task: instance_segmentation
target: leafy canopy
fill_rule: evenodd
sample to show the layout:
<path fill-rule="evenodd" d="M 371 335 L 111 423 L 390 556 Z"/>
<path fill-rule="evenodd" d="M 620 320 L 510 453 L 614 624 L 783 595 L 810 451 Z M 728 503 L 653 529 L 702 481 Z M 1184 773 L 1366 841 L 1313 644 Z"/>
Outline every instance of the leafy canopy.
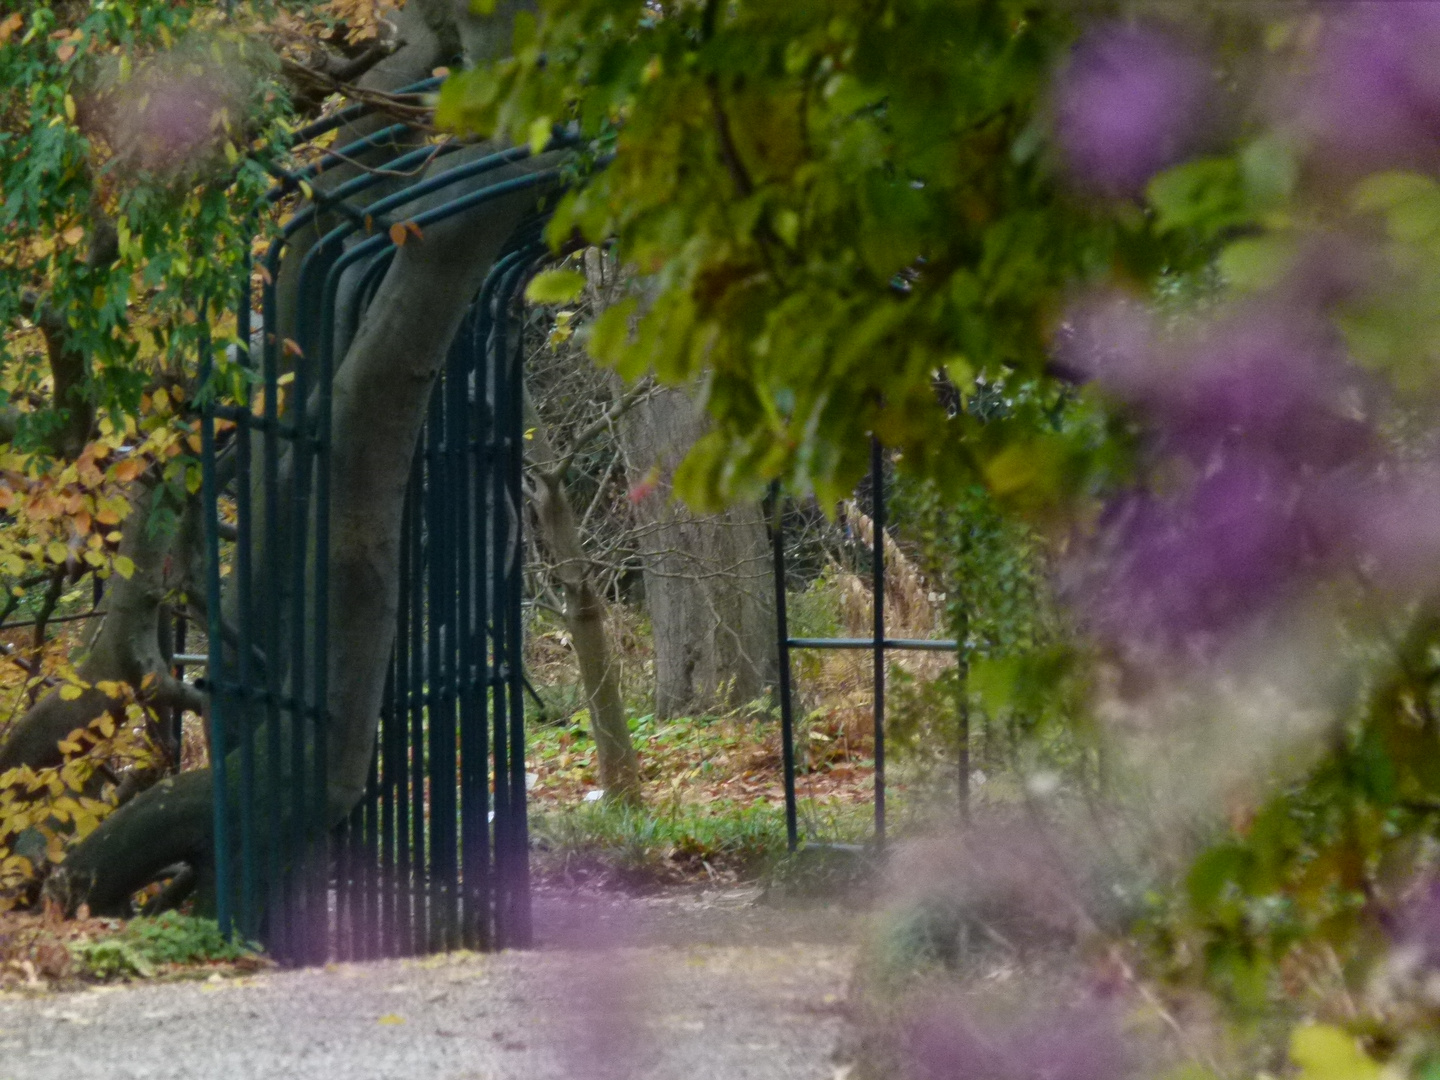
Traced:
<path fill-rule="evenodd" d="M 1059 8 L 1011 0 L 897 0 L 880 4 L 851 0 L 648 2 L 642 0 L 544 0 L 541 16 L 516 15 L 514 58 L 455 77 L 443 89 L 438 115 L 443 124 L 542 143 L 554 124 L 572 122 L 613 160 L 563 196 L 550 227 L 551 242 L 616 240 L 621 258 L 653 279 L 648 301 L 620 303 L 594 326 L 592 354 L 631 378 L 649 369 L 674 384 L 702 378 L 715 428 L 692 452 L 679 479 L 692 503 L 710 504 L 755 492 L 775 477 L 834 502 L 845 496 L 865 469 L 869 432 L 901 452 L 909 467 L 948 483 L 981 474 L 1010 491 L 1053 489 L 1082 462 L 1076 452 L 1025 414 L 982 423 L 968 410 L 948 411 L 934 393 L 937 378 L 969 394 L 978 374 L 999 386 L 1041 374 L 1064 287 L 1151 249 L 1123 242 L 1131 230 L 1099 217 L 1058 185 L 1046 141 L 1045 91 L 1073 28 Z"/>

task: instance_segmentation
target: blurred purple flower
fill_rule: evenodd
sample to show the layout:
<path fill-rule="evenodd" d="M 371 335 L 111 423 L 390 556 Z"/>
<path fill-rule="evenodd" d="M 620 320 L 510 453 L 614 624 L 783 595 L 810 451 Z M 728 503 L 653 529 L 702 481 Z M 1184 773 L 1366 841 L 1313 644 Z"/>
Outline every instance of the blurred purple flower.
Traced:
<path fill-rule="evenodd" d="M 1193 148 L 1201 132 L 1212 85 L 1207 62 L 1169 34 L 1153 28 L 1134 25 L 1111 24 L 1092 31 L 1080 41 L 1054 87 L 1058 137 L 1072 173 L 1081 184 L 1111 195 L 1136 194 L 1155 173 L 1181 160 Z"/>
<path fill-rule="evenodd" d="M 974 823 L 962 832 L 909 842 L 895 854 L 892 865 L 892 896 L 903 909 L 940 899 L 968 910 L 991 912 L 1014 929 L 1079 937 L 1091 928 L 1074 837 L 1051 833 L 1033 820 L 988 818 Z"/>
<path fill-rule="evenodd" d="M 1358 539 L 1361 568 L 1382 587 L 1412 595 L 1434 591 L 1440 584 L 1440 462 L 1429 462 L 1401 469 L 1383 482 L 1371 485 L 1353 504 Z"/>
<path fill-rule="evenodd" d="M 907 1053 L 910 1074 L 917 1080 L 1116 1080 L 1129 1072 L 1130 1056 L 1113 1006 L 1093 999 L 1068 1007 L 1045 1008 L 1010 1018 L 1003 1023 L 981 1023 L 959 1001 L 933 1005 L 912 1028 Z"/>
<path fill-rule="evenodd" d="M 1075 383 L 1094 382 L 1107 393 L 1122 400 L 1136 401 L 1145 395 L 1147 385 L 1156 377 L 1158 330 L 1152 309 L 1140 300 L 1119 291 L 1086 297 L 1073 305 L 1062 325 L 1051 366 L 1055 373 Z"/>
<path fill-rule="evenodd" d="M 1163 498 L 1148 493 L 1132 494 L 1112 507 L 1104 548 L 1093 553 L 1077 597 L 1091 628 L 1110 640 L 1131 642 L 1147 648 L 1178 646 L 1214 636 L 1269 608 L 1292 586 L 1292 578 L 1306 557 L 1306 530 L 1294 481 L 1270 461 L 1231 462 L 1188 486 L 1181 494 Z"/>
<path fill-rule="evenodd" d="M 1415 888 L 1405 900 L 1401 909 L 1393 919 L 1390 927 L 1393 944 L 1419 950 L 1425 962 L 1430 965 L 1440 963 L 1440 882 L 1428 881 Z"/>
<path fill-rule="evenodd" d="M 1315 142 L 1317 163 L 1328 169 L 1371 171 L 1390 166 L 1440 163 L 1435 140 L 1440 136 L 1440 71 L 1433 61 L 1440 47 L 1440 3 L 1435 0 L 1367 0 L 1343 5 L 1327 27 L 1317 51 L 1313 77 L 1300 83 L 1290 110 L 1301 131 Z"/>
<path fill-rule="evenodd" d="M 653 1048 L 644 1037 L 644 982 L 627 950 L 643 933 L 634 909 L 617 902 L 624 898 L 566 890 L 542 895 L 538 907 L 546 945 L 566 950 L 569 962 L 550 970 L 550 1008 L 562 1034 L 553 1047 L 566 1076 L 603 1080 L 621 1080 L 642 1071 Z"/>
<path fill-rule="evenodd" d="M 1221 448 L 1240 446 L 1313 470 L 1331 469 L 1361 457 L 1371 444 L 1368 426 L 1355 416 L 1354 369 L 1347 364 L 1337 335 L 1323 319 L 1302 308 L 1274 305 L 1248 307 L 1217 323 L 1192 346 L 1181 351 L 1179 367 L 1170 378 L 1153 383 L 1144 401 L 1167 446 L 1200 463 L 1209 460 Z"/>
<path fill-rule="evenodd" d="M 123 166 L 141 172 L 171 176 L 201 168 L 217 159 L 229 125 L 241 121 L 244 97 L 238 80 L 217 64 L 205 70 L 174 55 L 160 58 L 153 65 L 116 89 L 106 106 L 105 136 Z"/>
<path fill-rule="evenodd" d="M 1365 414 L 1368 388 L 1320 306 L 1345 284 L 1306 276 L 1263 301 L 1236 306 L 1188 335 L 1159 333 L 1150 314 L 1133 301 L 1100 301 L 1076 307 L 1060 349 L 1064 367 L 1090 377 L 1098 388 L 1128 405 L 1145 429 L 1142 453 L 1157 481 L 1152 490 L 1127 494 L 1113 501 L 1092 544 L 1080 551 L 1063 577 L 1091 628 L 1106 638 L 1144 652 L 1212 644 L 1272 608 L 1308 581 L 1356 555 L 1359 497 L 1368 491 L 1378 462 L 1377 439 Z"/>

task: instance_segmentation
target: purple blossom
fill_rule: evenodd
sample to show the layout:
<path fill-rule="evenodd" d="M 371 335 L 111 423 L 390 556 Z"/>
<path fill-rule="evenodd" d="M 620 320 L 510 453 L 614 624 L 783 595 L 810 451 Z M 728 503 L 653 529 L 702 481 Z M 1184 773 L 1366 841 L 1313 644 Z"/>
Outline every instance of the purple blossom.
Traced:
<path fill-rule="evenodd" d="M 1329 24 L 1317 51 L 1313 76 L 1301 84 L 1290 111 L 1300 131 L 1314 141 L 1317 162 L 1327 169 L 1372 171 L 1386 166 L 1437 164 L 1436 141 L 1440 133 L 1440 73 L 1433 60 L 1440 47 L 1440 3 L 1433 0 L 1373 0 L 1345 5 Z"/>
<path fill-rule="evenodd" d="M 1422 880 L 1405 899 L 1400 909 L 1390 921 L 1388 927 L 1393 945 L 1410 953 L 1413 960 L 1423 967 L 1432 969 L 1440 965 L 1440 882 Z"/>
<path fill-rule="evenodd" d="M 1197 635 L 1212 637 L 1264 611 L 1284 595 L 1306 555 L 1306 536 L 1298 490 L 1284 471 L 1261 459 L 1231 463 L 1185 487 L 1181 494 L 1164 497 L 1139 492 L 1119 501 L 1112 509 L 1105 546 L 1096 554 L 1078 596 L 1091 627 L 1106 637 L 1157 648 L 1193 641 Z"/>
<path fill-rule="evenodd" d="M 1368 490 L 1379 457 L 1371 425 L 1365 416 L 1366 387 L 1316 302 L 1334 293 L 1333 283 L 1307 281 L 1264 301 L 1236 306 L 1194 331 L 1161 334 L 1146 311 L 1134 302 L 1090 303 L 1068 320 L 1066 367 L 1089 374 L 1100 389 L 1129 406 L 1146 427 L 1143 458 L 1155 480 L 1149 488 L 1114 499 L 1092 543 L 1072 562 L 1066 579 L 1091 629 L 1133 653 L 1213 645 L 1280 604 L 1309 582 L 1357 557 L 1359 496 Z"/>
<path fill-rule="evenodd" d="M 1023 924 L 1026 930 L 1080 937 L 1092 922 L 1086 909 L 1082 870 L 1076 858 L 1077 847 L 1073 837 L 1049 833 L 1032 820 L 992 818 L 978 821 L 960 833 L 910 842 L 897 852 L 892 867 L 892 896 L 902 907 L 920 905 L 939 897 L 968 909 L 995 912 L 1008 922 Z"/>
<path fill-rule="evenodd" d="M 1337 336 L 1324 320 L 1308 310 L 1279 305 L 1245 308 L 1210 328 L 1197 342 L 1180 352 L 1178 370 L 1169 378 L 1150 385 L 1144 401 L 1170 446 L 1195 461 L 1206 461 L 1221 447 L 1243 446 L 1312 469 L 1332 469 L 1362 456 L 1371 444 L 1368 427 L 1355 416 L 1355 373 L 1345 361 Z"/>
<path fill-rule="evenodd" d="M 914 1080 L 1116 1080 L 1129 1072 L 1130 1058 L 1113 1006 L 1095 999 L 1070 1006 L 1039 1009 L 998 1022 L 982 1023 L 957 1000 L 933 1005 L 912 1029 L 906 1056 Z"/>
<path fill-rule="evenodd" d="M 1074 177 L 1083 185 L 1114 196 L 1136 194 L 1155 173 L 1185 157 L 1200 136 L 1212 85 L 1207 62 L 1170 35 L 1154 28 L 1112 23 L 1089 33 L 1076 47 L 1055 88 L 1058 138 Z"/>
<path fill-rule="evenodd" d="M 119 88 L 107 104 L 105 134 L 119 161 L 129 168 L 148 173 L 172 176 L 202 167 L 215 158 L 227 134 L 227 125 L 242 120 L 243 96 L 237 81 L 221 68 L 202 71 L 172 56 L 163 58 Z"/>
<path fill-rule="evenodd" d="M 1409 594 L 1434 591 L 1440 583 L 1440 462 L 1431 461 L 1397 470 L 1393 476 L 1369 486 L 1352 504 L 1362 569 L 1381 587 Z"/>

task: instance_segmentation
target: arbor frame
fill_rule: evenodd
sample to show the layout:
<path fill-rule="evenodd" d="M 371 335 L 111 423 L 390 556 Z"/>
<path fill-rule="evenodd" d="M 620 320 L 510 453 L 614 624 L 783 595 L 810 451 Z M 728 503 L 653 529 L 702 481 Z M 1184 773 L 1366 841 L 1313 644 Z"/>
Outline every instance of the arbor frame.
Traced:
<path fill-rule="evenodd" d="M 385 167 L 347 181 L 294 216 L 263 257 L 262 328 L 276 327 L 276 282 L 285 241 L 329 212 L 341 221 L 310 249 L 301 265 L 296 342 L 264 332 L 254 365 L 249 290 L 237 314 L 238 351 L 226 394 L 212 364 L 202 385 L 202 447 L 208 576 L 210 733 L 213 771 L 216 910 L 223 930 L 261 941 L 283 961 L 305 963 L 473 948 L 525 947 L 531 942 L 524 752 L 521 605 L 522 343 L 511 305 L 551 252 L 540 240 L 541 215 L 521 226 L 486 278 L 448 352 L 410 470 L 400 556 L 401 602 L 367 788 L 358 806 L 336 806 L 329 781 L 333 752 L 327 685 L 332 676 L 327 627 L 336 596 L 329 576 L 331 407 L 337 333 L 354 330 L 401 244 L 433 224 L 518 192 L 554 187 L 559 172 L 549 168 L 477 187 L 465 182 L 532 156 L 528 148 L 503 149 L 417 181 L 358 210 L 344 199 L 459 148 L 451 144 L 402 149 Z M 271 199 L 308 187 L 308 178 L 402 133 L 397 124 L 344 147 L 299 173 L 283 173 Z M 350 110 L 300 133 L 309 139 L 358 115 Z M 231 544 L 233 583 L 222 580 L 222 543 Z M 337 303 L 343 280 L 355 289 L 348 311 Z"/>

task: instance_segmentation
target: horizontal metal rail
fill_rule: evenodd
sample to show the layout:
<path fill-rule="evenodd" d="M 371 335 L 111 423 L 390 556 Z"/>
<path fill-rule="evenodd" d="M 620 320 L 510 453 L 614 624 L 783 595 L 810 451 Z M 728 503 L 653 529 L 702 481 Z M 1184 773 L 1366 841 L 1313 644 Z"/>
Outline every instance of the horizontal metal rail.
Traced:
<path fill-rule="evenodd" d="M 877 646 L 874 638 L 789 638 L 786 645 L 793 649 L 839 649 L 872 650 Z M 883 638 L 883 647 L 888 650 L 951 652 L 958 650 L 958 643 L 951 639 L 907 639 Z"/>

